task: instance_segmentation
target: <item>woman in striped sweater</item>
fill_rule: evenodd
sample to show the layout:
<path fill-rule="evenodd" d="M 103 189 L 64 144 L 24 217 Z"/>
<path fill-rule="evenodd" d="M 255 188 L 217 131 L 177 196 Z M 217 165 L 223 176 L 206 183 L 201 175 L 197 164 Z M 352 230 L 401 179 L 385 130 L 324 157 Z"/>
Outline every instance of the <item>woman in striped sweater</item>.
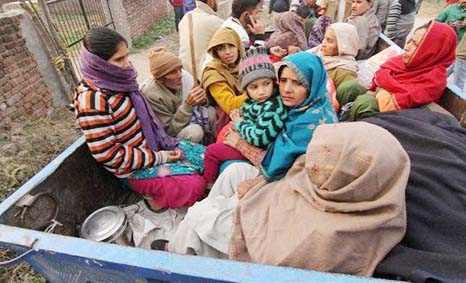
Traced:
<path fill-rule="evenodd" d="M 80 56 L 81 71 L 84 79 L 78 85 L 74 102 L 76 107 L 78 122 L 83 132 L 92 155 L 100 163 L 117 177 L 127 182 L 130 188 L 150 198 L 149 202 L 153 208 L 173 208 L 189 206 L 199 199 L 206 187 L 205 181 L 199 174 L 203 168 L 204 147 L 184 140 L 180 141 L 168 136 L 155 115 L 139 91 L 136 79 L 137 72 L 128 60 L 127 42 L 121 35 L 111 29 L 100 27 L 89 31 L 85 37 Z"/>

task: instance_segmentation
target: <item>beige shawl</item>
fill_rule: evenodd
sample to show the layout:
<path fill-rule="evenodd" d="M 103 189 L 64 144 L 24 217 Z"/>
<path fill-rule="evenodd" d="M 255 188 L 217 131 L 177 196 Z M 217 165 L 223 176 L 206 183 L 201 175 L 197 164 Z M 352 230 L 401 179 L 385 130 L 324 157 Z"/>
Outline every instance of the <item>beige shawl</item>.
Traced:
<path fill-rule="evenodd" d="M 277 30 L 271 34 L 270 38 L 266 41 L 265 45 L 267 48 L 271 48 L 275 46 L 280 46 L 281 48 L 288 49 L 289 46 L 296 46 L 305 51 L 308 47 L 307 38 L 306 34 L 305 29 L 304 19 L 302 18 L 294 12 L 285 12 L 280 15 L 276 17 L 275 24 L 277 26 Z"/>
<path fill-rule="evenodd" d="M 235 217 L 229 255 L 232 259 L 324 271 L 368 276 L 372 275 L 376 266 L 393 247 L 402 239 L 406 229 L 405 190 L 410 170 L 410 162 L 407 154 L 396 139 L 385 130 L 377 126 L 362 122 L 322 125 L 317 128 L 305 154 L 298 158 L 285 177 L 279 181 L 253 188 L 239 203 Z"/>
<path fill-rule="evenodd" d="M 340 68 L 348 70 L 357 73 L 358 67 L 355 57 L 357 56 L 358 52 L 358 34 L 356 29 L 353 25 L 346 23 L 334 23 L 329 26 L 329 28 L 332 28 L 336 36 L 338 49 L 338 55 L 334 56 L 325 56 L 322 54 L 321 45 L 318 46 L 310 50 L 310 52 L 315 54 L 322 58 L 326 70 L 331 70 L 336 68 Z"/>

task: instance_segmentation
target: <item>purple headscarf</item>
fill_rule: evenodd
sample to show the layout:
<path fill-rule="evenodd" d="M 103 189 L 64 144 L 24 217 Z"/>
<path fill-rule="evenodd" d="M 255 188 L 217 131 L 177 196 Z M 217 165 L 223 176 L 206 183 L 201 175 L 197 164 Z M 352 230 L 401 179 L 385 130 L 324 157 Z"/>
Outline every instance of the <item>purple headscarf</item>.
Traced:
<path fill-rule="evenodd" d="M 324 15 L 320 17 L 319 17 L 312 28 L 311 31 L 309 35 L 308 43 L 308 47 L 311 48 L 315 47 L 322 43 L 323 40 L 325 35 L 326 30 L 333 22 L 333 20 L 329 17 L 325 15 Z"/>
<path fill-rule="evenodd" d="M 91 53 L 83 46 L 81 49 L 79 61 L 81 66 L 81 71 L 85 80 L 88 81 L 100 89 L 104 89 L 116 92 L 129 93 L 131 101 L 135 109 L 141 125 L 143 134 L 150 149 L 154 151 L 174 149 L 178 143 L 175 138 L 169 137 L 166 133 L 157 117 L 139 90 L 137 79 L 137 72 L 133 66 L 126 68 L 121 68 L 110 63 L 96 55 Z"/>

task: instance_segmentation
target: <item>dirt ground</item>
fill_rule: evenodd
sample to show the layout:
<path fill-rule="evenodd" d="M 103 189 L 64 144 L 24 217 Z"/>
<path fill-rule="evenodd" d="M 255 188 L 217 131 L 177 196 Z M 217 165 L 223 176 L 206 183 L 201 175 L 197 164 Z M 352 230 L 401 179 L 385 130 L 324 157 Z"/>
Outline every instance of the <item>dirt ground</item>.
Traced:
<path fill-rule="evenodd" d="M 49 111 L 49 116 L 40 118 L 27 116 L 14 120 L 7 120 L 0 123 L 0 201 L 6 198 L 80 136 L 80 132 L 75 126 L 75 120 L 74 113 L 65 108 L 54 108 Z M 31 283 L 46 282 L 24 263 L 16 267 L 6 270 L 0 270 L 0 282 L 10 283 L 25 282 Z M 416 20 L 416 26 L 421 25 L 437 15 L 443 4 L 438 0 L 424 0 L 420 13 Z M 149 49 L 144 50 L 137 50 L 130 55 L 130 59 L 138 70 L 140 83 L 150 75 L 147 57 Z M 160 39 L 153 45 L 165 46 L 177 55 L 178 51 L 178 34 L 174 31 L 170 34 Z M 231 0 L 220 1 L 221 15 L 226 16 L 226 8 Z M 0 250 L 0 261 L 13 257 L 13 253 Z M 271 24 L 270 18 L 264 13 L 264 21 L 267 26 Z M 264 3 L 264 12 L 267 10 L 268 3 Z"/>

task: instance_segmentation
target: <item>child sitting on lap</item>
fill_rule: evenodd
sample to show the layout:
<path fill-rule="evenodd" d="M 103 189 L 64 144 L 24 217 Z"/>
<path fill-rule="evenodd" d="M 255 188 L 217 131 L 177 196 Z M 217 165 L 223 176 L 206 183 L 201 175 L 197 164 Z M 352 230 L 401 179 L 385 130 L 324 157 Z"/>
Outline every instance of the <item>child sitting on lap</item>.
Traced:
<path fill-rule="evenodd" d="M 276 78 L 274 68 L 266 52 L 265 48 L 260 47 L 255 49 L 250 49 L 241 60 L 239 64 L 239 79 L 242 87 L 248 95 L 248 98 L 240 109 L 233 110 L 230 114 L 232 122 L 225 127 L 235 127 L 226 131 L 226 135 L 232 130 L 238 131 L 244 140 L 257 147 L 266 148 L 275 138 L 283 127 L 286 116 L 286 109 L 276 88 L 274 82 Z M 245 160 L 246 158 L 237 150 L 223 143 L 215 143 L 208 146 L 205 153 L 204 164 L 205 168 L 204 175 L 205 180 L 209 183 L 213 183 L 217 177 L 220 164 L 227 160 Z"/>

